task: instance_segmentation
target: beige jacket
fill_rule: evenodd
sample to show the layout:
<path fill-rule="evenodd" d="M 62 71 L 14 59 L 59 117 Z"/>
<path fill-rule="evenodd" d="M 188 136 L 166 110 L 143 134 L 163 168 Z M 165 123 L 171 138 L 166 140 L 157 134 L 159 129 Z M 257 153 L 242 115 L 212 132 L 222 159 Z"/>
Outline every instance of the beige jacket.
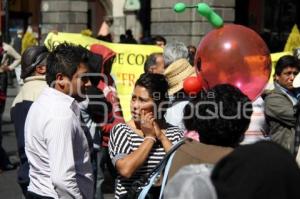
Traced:
<path fill-rule="evenodd" d="M 215 164 L 224 157 L 226 156 L 233 151 L 233 148 L 229 147 L 224 147 L 204 144 L 194 140 L 190 139 L 186 139 L 185 143 L 179 148 L 177 149 L 172 162 L 172 165 L 169 172 L 169 179 L 171 179 L 177 172 L 179 170 L 184 166 L 192 164 L 199 164 L 204 163 Z"/>

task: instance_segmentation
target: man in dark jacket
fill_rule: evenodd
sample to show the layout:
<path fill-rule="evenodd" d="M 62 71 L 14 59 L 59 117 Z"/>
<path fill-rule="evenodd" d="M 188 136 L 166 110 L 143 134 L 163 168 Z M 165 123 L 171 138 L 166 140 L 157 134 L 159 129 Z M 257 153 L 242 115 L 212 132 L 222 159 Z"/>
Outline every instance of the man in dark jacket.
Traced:
<path fill-rule="evenodd" d="M 21 78 L 24 80 L 24 84 L 20 91 L 14 100 L 11 109 L 11 117 L 14 124 L 16 135 L 17 140 L 18 152 L 20 160 L 20 167 L 18 173 L 18 182 L 22 189 L 24 195 L 26 196 L 27 191 L 27 187 L 29 184 L 29 166 L 27 158 L 25 153 L 24 130 L 25 121 L 27 116 L 28 111 L 32 104 L 38 97 L 42 91 L 47 85 L 45 78 L 46 68 L 46 60 L 48 55 L 48 51 L 46 47 L 42 46 L 35 46 L 27 48 L 22 56 L 21 62 L 22 68 Z"/>
<path fill-rule="evenodd" d="M 293 154 L 296 152 L 295 143 L 295 135 L 296 113 L 296 105 L 298 100 L 297 93 L 293 86 L 293 82 L 295 77 L 299 72 L 299 64 L 298 60 L 294 57 L 290 55 L 287 55 L 280 58 L 277 63 L 275 67 L 274 84 L 275 89 L 268 93 L 266 93 L 265 102 L 265 112 L 267 124 L 269 125 L 269 133 L 272 140 L 278 143 L 287 149 Z"/>

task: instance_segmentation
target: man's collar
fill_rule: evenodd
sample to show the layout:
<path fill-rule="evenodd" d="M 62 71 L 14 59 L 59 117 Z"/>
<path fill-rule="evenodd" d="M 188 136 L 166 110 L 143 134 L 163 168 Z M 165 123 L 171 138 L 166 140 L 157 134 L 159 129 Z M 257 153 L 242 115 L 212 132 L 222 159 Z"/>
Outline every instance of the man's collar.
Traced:
<path fill-rule="evenodd" d="M 52 88 L 48 87 L 50 88 L 46 88 L 48 93 L 52 94 L 56 97 L 54 98 L 58 98 L 55 100 L 62 101 L 68 104 L 70 108 L 74 111 L 74 112 L 78 117 L 80 114 L 80 109 L 77 101 L 72 97 L 56 89 Z"/>

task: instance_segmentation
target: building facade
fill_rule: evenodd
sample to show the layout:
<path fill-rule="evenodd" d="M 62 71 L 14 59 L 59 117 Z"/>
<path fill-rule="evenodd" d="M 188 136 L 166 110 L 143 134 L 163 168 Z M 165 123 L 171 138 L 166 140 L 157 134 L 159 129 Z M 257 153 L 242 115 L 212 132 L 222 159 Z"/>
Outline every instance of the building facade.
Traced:
<path fill-rule="evenodd" d="M 143 37 L 158 35 L 166 37 L 169 42 L 174 41 L 182 41 L 188 45 L 190 44 L 197 45 L 203 36 L 213 28 L 204 17 L 200 16 L 195 9 L 188 9 L 183 13 L 175 13 L 172 8 L 179 0 L 71 0 L 9 0 L 9 28 L 12 38 L 18 29 L 26 30 L 27 26 L 31 25 L 35 31 L 44 36 L 50 31 L 56 30 L 58 31 L 79 33 L 82 30 L 88 28 L 92 30 L 94 37 L 98 34 L 103 21 L 108 17 L 114 21 L 109 31 L 113 34 L 114 42 L 118 42 L 120 35 L 125 33 L 126 29 L 131 29 L 135 38 L 138 40 Z M 248 26 L 263 36 L 269 45 L 272 51 L 280 51 L 291 29 L 294 24 L 300 24 L 300 1 L 294 0 L 187 0 L 183 0 L 188 5 L 196 5 L 200 2 L 204 2 L 211 6 L 224 20 L 225 23 L 236 23 Z M 1 18 L 1 27 L 4 28 L 4 14 Z"/>
<path fill-rule="evenodd" d="M 181 41 L 188 45 L 190 44 L 197 45 L 203 36 L 212 29 L 212 27 L 205 18 L 201 16 L 197 13 L 196 8 L 192 9 L 188 9 L 183 13 L 175 13 L 172 8 L 174 4 L 178 2 L 178 0 L 170 0 L 166 1 L 156 0 L 152 0 L 151 3 L 151 33 L 155 35 L 161 35 L 167 38 L 167 41 Z M 234 22 L 235 18 L 235 0 L 205 0 L 200 3 L 206 3 L 212 7 L 223 19 L 225 23 L 230 23 Z M 195 0 L 185 0 L 184 2 L 188 5 L 196 5 L 201 1 Z"/>

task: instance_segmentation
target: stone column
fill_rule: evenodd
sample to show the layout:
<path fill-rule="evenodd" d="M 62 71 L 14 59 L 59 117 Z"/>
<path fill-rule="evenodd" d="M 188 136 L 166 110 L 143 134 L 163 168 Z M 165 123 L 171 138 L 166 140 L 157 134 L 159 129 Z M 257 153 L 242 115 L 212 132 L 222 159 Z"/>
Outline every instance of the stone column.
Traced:
<path fill-rule="evenodd" d="M 120 35 L 125 33 L 126 20 L 126 16 L 124 15 L 124 11 L 123 11 L 125 0 L 112 0 L 113 11 L 112 13 L 114 22 L 113 23 L 112 29 L 114 38 L 114 42 L 119 42 L 119 39 Z"/>
<path fill-rule="evenodd" d="M 137 18 L 136 13 L 135 11 L 124 11 L 124 7 L 126 0 L 112 0 L 113 10 L 113 16 L 114 22 L 112 27 L 114 38 L 114 42 L 119 42 L 119 38 L 121 34 L 125 34 L 126 29 L 131 29 L 133 33 L 133 35 L 137 41 L 141 35 L 142 30 L 140 22 Z"/>
<path fill-rule="evenodd" d="M 174 4 L 178 2 L 178 0 L 170 0 L 166 1 L 156 0 L 151 0 L 151 35 L 161 35 L 165 37 L 168 42 L 177 41 L 183 42 L 187 45 L 191 44 L 197 46 L 204 35 L 209 32 L 213 28 L 204 17 L 201 16 L 197 13 L 196 8 L 192 9 L 187 9 L 182 13 L 175 13 L 172 8 Z M 225 23 L 232 23 L 235 18 L 235 0 L 205 0 L 201 1 L 197 0 L 187 0 L 184 2 L 188 5 L 196 5 L 201 2 L 206 3 L 214 9 L 223 19 Z"/>
<path fill-rule="evenodd" d="M 87 17 L 88 5 L 87 0 L 42 0 L 41 7 L 42 23 L 41 32 L 44 37 L 49 31 L 56 30 L 60 32 L 68 32 L 79 33 L 83 29 L 87 29 Z"/>

